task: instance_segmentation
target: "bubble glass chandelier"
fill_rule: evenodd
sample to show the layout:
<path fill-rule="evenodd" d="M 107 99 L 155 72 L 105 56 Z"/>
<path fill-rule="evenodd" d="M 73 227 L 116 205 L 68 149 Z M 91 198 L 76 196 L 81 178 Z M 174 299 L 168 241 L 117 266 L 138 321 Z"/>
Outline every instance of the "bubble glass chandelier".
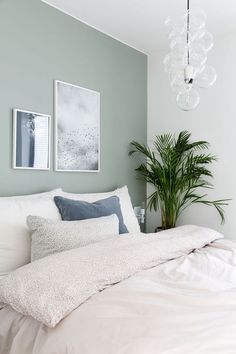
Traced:
<path fill-rule="evenodd" d="M 215 83 L 217 77 L 215 69 L 211 66 L 206 64 L 208 52 L 213 48 L 213 35 L 207 31 L 205 27 L 206 23 L 206 15 L 201 9 L 190 9 L 190 2 L 187 0 L 187 10 L 185 14 L 178 16 L 174 19 L 168 18 L 165 23 L 169 30 L 169 41 L 170 51 L 164 59 L 164 64 L 165 70 L 168 74 L 172 90 L 176 93 L 176 101 L 179 108 L 185 111 L 189 111 L 195 109 L 198 105 L 200 101 L 200 97 L 197 88 L 207 88 L 211 86 Z"/>

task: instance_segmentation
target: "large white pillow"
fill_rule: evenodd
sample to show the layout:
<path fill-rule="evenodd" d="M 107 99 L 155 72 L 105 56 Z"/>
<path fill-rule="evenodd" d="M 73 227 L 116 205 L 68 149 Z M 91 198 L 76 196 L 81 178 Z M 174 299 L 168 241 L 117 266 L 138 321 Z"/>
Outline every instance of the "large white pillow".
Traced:
<path fill-rule="evenodd" d="M 127 186 L 125 186 L 112 191 L 113 192 L 99 193 L 81 194 L 69 193 L 62 191 L 59 196 L 64 196 L 64 197 L 69 199 L 86 201 L 91 203 L 101 199 L 104 199 L 112 196 L 116 196 L 119 197 L 121 209 L 124 221 L 124 223 L 128 229 L 129 233 L 139 233 L 140 231 L 140 227 L 139 225 L 133 209 L 130 197 Z"/>
<path fill-rule="evenodd" d="M 49 192 L 31 195 L 11 197 L 1 197 L 0 200 L 0 277 L 9 273 L 17 268 L 30 262 L 30 249 L 31 245 L 30 236 L 30 232 L 26 223 L 26 219 L 29 214 L 37 215 L 55 220 L 61 220 L 61 218 L 57 208 L 53 200 L 53 197 L 61 193 L 61 189 L 57 189 Z"/>
<path fill-rule="evenodd" d="M 31 253 L 31 261 L 34 261 L 52 254 L 75 248 L 82 247 L 92 243 L 98 242 L 119 235 L 119 218 L 114 214 L 103 217 L 74 221 L 54 221 L 37 216 L 28 216 L 27 221 L 29 227 L 32 232 Z"/>

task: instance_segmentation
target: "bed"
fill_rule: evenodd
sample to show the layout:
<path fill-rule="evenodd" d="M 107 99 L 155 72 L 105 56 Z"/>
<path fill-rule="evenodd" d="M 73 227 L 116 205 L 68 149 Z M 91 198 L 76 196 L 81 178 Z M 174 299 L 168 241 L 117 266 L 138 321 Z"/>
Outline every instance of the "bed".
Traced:
<path fill-rule="evenodd" d="M 38 201 L 29 205 L 29 198 L 0 201 L 0 209 L 6 202 L 14 208 L 15 218 L 19 232 L 18 255 L 8 252 L 8 264 L 0 264 L 4 271 L 0 280 L 0 348 L 0 354 L 72 354 L 196 354 L 236 354 L 236 244 L 228 240 L 214 230 L 188 225 L 157 234 L 142 234 L 138 232 L 131 232 L 112 239 L 107 239 L 81 247 L 50 255 L 29 264 L 25 248 L 29 247 L 23 221 L 30 210 L 42 216 L 49 213 L 51 218 L 60 219 L 56 209 L 45 211 L 45 205 L 51 208 L 50 202 L 54 196 L 63 193 L 59 190 L 31 198 L 44 198 L 42 206 Z M 8 222 L 8 228 L 4 224 L 4 230 L 8 232 L 12 249 L 15 232 Z M 134 219 L 130 220 L 124 218 L 129 230 L 136 231 L 137 226 Z M 89 195 L 88 199 L 93 200 L 102 196 Z M 129 213 L 126 199 L 126 204 L 121 211 Z M 127 200 L 127 190 L 117 192 L 125 194 Z M 23 241 L 24 246 L 20 251 L 19 246 Z M 74 199 L 83 197 L 70 195 Z M 16 218 L 17 210 L 21 213 Z M 0 226 L 5 223 L 3 218 Z M 3 236 L 0 243 L 3 246 Z"/>

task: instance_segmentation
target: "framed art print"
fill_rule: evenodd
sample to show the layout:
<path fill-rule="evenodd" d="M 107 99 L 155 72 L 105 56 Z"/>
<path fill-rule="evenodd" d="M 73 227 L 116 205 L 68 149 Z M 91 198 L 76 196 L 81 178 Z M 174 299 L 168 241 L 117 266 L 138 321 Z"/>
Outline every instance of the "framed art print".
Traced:
<path fill-rule="evenodd" d="M 51 119 L 50 115 L 43 114 L 24 110 L 15 109 L 13 113 L 13 168 L 18 169 L 50 170 L 50 141 Z"/>
<path fill-rule="evenodd" d="M 100 93 L 98 92 L 60 81 L 56 80 L 55 83 L 55 167 L 56 171 L 75 172 L 100 172 Z"/>

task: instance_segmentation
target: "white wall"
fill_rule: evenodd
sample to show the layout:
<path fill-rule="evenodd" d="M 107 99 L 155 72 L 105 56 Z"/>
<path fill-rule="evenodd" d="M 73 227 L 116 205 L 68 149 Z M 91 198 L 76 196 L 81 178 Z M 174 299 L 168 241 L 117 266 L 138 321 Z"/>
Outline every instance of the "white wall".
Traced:
<path fill-rule="evenodd" d="M 217 69 L 218 79 L 214 86 L 206 90 L 200 89 L 201 100 L 197 110 L 190 112 L 186 112 L 182 111 L 176 106 L 175 97 L 171 90 L 167 75 L 164 71 L 162 61 L 167 51 L 158 52 L 149 57 L 149 107 L 148 130 L 148 140 L 150 145 L 156 134 L 167 132 L 173 132 L 177 133 L 182 130 L 192 131 L 193 139 L 207 140 L 211 145 L 211 152 L 218 156 L 219 161 L 214 164 L 213 171 L 215 177 L 214 181 L 215 189 L 209 193 L 210 197 L 215 199 L 228 198 L 233 198 L 229 206 L 225 208 L 226 223 L 222 227 L 220 224 L 220 218 L 214 208 L 202 205 L 194 206 L 184 213 L 181 218 L 179 224 L 190 223 L 212 227 L 224 233 L 227 237 L 236 238 L 236 122 L 236 33 L 219 38 L 215 38 L 215 45 L 208 58 L 208 63 L 213 65 Z M 160 224 L 159 213 L 148 213 L 148 232 L 153 231 L 154 227 Z"/>

